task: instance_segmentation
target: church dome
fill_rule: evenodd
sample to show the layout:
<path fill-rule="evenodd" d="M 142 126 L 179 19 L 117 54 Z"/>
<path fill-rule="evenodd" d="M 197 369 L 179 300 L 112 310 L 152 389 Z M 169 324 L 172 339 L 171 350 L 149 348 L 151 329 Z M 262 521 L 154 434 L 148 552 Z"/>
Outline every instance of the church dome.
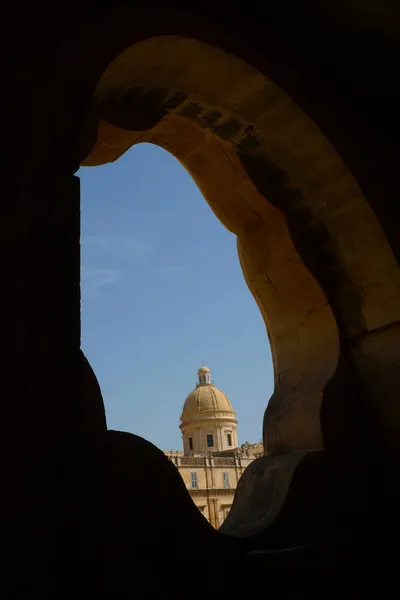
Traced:
<path fill-rule="evenodd" d="M 198 382 L 194 390 L 186 398 L 180 418 L 181 422 L 180 426 L 185 456 L 198 453 L 220 452 L 234 449 L 238 447 L 237 428 L 237 422 L 235 413 L 229 400 L 225 394 L 213 384 L 209 367 L 203 365 L 198 371 Z"/>
<path fill-rule="evenodd" d="M 187 397 L 185 401 L 181 417 L 181 421 L 185 421 L 198 418 L 202 412 L 202 416 L 218 416 L 214 413 L 230 413 L 236 415 L 229 400 L 225 394 L 211 383 L 210 376 L 210 368 L 203 366 L 198 370 L 199 382 L 196 387 Z"/>

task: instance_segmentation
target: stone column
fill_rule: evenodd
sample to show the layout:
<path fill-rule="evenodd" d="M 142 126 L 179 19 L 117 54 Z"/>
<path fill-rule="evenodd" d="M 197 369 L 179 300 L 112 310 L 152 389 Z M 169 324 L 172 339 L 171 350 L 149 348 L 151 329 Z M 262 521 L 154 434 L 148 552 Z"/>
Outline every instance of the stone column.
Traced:
<path fill-rule="evenodd" d="M 212 501 L 213 504 L 214 520 L 213 524 L 215 528 L 218 528 L 220 523 L 219 522 L 219 510 L 218 501 L 215 497 Z"/>
<path fill-rule="evenodd" d="M 237 447 L 239 446 L 238 439 L 237 429 L 236 426 L 233 429 L 233 442 L 235 447 Z"/>
<path fill-rule="evenodd" d="M 72 538 L 78 539 L 79 518 L 77 514 L 81 453 L 78 446 L 81 442 L 80 429 L 82 417 L 80 335 L 80 226 L 79 179 L 73 175 L 79 166 L 78 148 L 80 117 L 75 107 L 68 103 L 69 94 L 65 89 L 56 89 L 55 74 L 46 71 L 46 65 L 42 62 L 40 75 L 25 55 L 23 73 L 30 74 L 27 82 L 21 73 L 21 87 L 14 81 L 14 90 L 5 96 L 11 101 L 3 123 L 3 133 L 6 143 L 6 176 L 10 182 L 1 207 L 2 281 L 1 303 L 2 335 L 0 370 L 1 393 L 6 414 L 2 415 L 10 439 L 8 465 L 10 478 L 4 473 L 4 487 L 7 491 L 5 511 L 12 526 L 10 548 L 24 548 L 22 560 L 18 553 L 17 562 L 23 561 L 24 576 L 34 586 L 39 577 L 41 590 L 63 564 L 61 548 L 71 547 Z M 40 565 L 46 565 L 49 575 L 42 571 Z M 43 53 L 38 61 L 45 60 Z"/>
<path fill-rule="evenodd" d="M 389 450 L 399 449 L 400 415 L 400 323 L 393 323 L 389 325 L 367 333 L 354 340 L 352 353 L 367 403 Z"/>
<path fill-rule="evenodd" d="M 25 98 L 26 113 L 14 115 L 12 143 L 7 150 L 13 157 L 8 174 L 13 184 L 1 217 L 2 228 L 3 284 L 8 293 L 2 294 L 3 310 L 1 377 L 4 397 L 8 398 L 9 408 L 15 412 L 14 418 L 7 421 L 18 426 L 18 436 L 26 442 L 32 459 L 33 448 L 41 447 L 45 454 L 54 443 L 60 444 L 60 434 L 70 435 L 78 433 L 80 409 L 80 205 L 79 179 L 73 175 L 79 165 L 78 147 L 79 131 L 79 116 L 74 108 L 63 103 L 61 91 L 49 90 L 42 82 L 37 81 L 34 94 Z M 35 438 L 34 446 L 28 441 L 32 434 Z"/>
<path fill-rule="evenodd" d="M 240 477 L 239 472 L 239 463 L 240 459 L 239 459 L 238 455 L 235 454 L 234 459 L 235 470 L 236 480 L 236 488 L 238 483 Z"/>
<path fill-rule="evenodd" d="M 213 487 L 215 486 L 214 475 L 215 461 L 213 456 L 211 454 L 209 459 L 210 463 L 211 485 Z"/>
<path fill-rule="evenodd" d="M 224 446 L 222 436 L 222 430 L 221 426 L 217 426 L 216 431 L 217 440 L 218 446 L 220 450 L 224 450 Z"/>
<path fill-rule="evenodd" d="M 201 430 L 200 432 L 199 428 L 196 428 L 193 433 L 194 443 L 194 449 L 198 451 L 202 451 L 203 449 L 203 445 L 201 437 Z"/>

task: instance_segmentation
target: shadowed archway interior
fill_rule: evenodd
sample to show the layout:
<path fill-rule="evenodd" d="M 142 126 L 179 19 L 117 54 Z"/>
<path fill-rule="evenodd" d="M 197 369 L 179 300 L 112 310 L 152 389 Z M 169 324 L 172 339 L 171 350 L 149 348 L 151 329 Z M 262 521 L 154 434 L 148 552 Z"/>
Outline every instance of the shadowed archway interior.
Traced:
<path fill-rule="evenodd" d="M 237 237 L 239 255 L 245 279 L 261 311 L 268 331 L 274 360 L 275 389 L 264 418 L 264 445 L 269 455 L 288 453 L 290 474 L 307 453 L 346 444 L 336 438 L 334 412 L 350 422 L 343 426 L 344 433 L 354 425 L 351 405 L 343 409 L 341 402 L 350 402 L 347 393 L 340 399 L 330 391 L 337 381 L 346 376 L 339 360 L 340 348 L 372 331 L 398 319 L 400 281 L 396 262 L 382 230 L 356 182 L 336 151 L 318 128 L 277 85 L 243 61 L 210 45 L 177 36 L 164 36 L 140 42 L 127 49 L 109 65 L 97 85 L 81 144 L 83 165 L 96 165 L 115 160 L 136 142 L 152 142 L 170 151 L 190 173 L 217 217 Z M 242 512 L 235 504 L 225 528 Z M 364 242 L 366 235 L 376 243 L 368 248 Z M 380 416 L 386 429 L 391 427 L 381 411 Z M 244 529 L 241 517 L 236 531 Z M 291 475 L 281 489 L 287 489 Z M 276 514 L 279 510 L 276 505 L 270 512 Z"/>
<path fill-rule="evenodd" d="M 399 480 L 400 382 L 399 204 L 398 200 L 399 8 L 389 0 L 229 2 L 217 0 L 211 4 L 178 0 L 137 4 L 127 0 L 58 3 L 56 11 L 39 1 L 29 6 L 4 6 L 5 83 L 3 122 L 5 182 L 3 209 L 2 384 L 6 444 L 4 477 L 6 569 L 14 595 L 73 596 L 78 589 L 89 597 L 137 596 L 184 598 L 209 591 L 226 596 L 228 573 L 233 596 L 243 597 L 256 588 L 285 597 L 333 596 L 353 587 L 359 593 L 382 592 L 384 582 L 398 582 L 395 562 Z M 212 531 L 194 508 L 178 475 L 158 449 L 139 437 L 107 430 L 97 376 L 80 354 L 80 216 L 79 163 L 96 165 L 115 160 L 137 141 L 150 141 L 171 151 L 193 177 L 219 220 L 236 235 L 243 274 L 266 322 L 274 354 L 275 390 L 263 419 L 268 455 L 255 460 L 241 481 L 232 510 L 221 531 Z M 140 470 L 132 470 L 132 462 L 140 455 Z"/>

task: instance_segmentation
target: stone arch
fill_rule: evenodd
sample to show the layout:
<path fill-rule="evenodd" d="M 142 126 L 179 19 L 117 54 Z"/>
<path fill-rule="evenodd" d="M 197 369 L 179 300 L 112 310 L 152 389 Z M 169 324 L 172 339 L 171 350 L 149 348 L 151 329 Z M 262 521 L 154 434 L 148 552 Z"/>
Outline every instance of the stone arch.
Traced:
<path fill-rule="evenodd" d="M 325 296 L 318 284 L 301 260 L 293 244 L 282 212 L 263 198 L 248 177 L 237 155 L 229 145 L 187 118 L 172 114 L 155 125 L 151 130 L 142 132 L 123 130 L 103 121 L 99 125 L 96 145 L 83 164 L 94 164 L 105 161 L 103 151 L 111 146 L 115 157 L 120 156 L 128 144 L 144 142 L 154 143 L 170 151 L 190 173 L 213 211 L 226 228 L 237 236 L 241 264 L 247 283 L 255 298 L 267 326 L 273 357 L 277 394 L 285 397 L 287 405 L 291 402 L 301 405 L 296 410 L 296 419 L 289 417 L 291 442 L 286 431 L 284 444 L 291 449 L 322 449 L 322 442 L 319 415 L 319 409 L 325 384 L 335 371 L 339 349 L 338 335 L 334 318 Z M 273 441 L 266 440 L 268 451 L 273 447 Z M 279 430 L 275 427 L 275 436 L 279 438 Z"/>
<path fill-rule="evenodd" d="M 85 588 L 93 595 L 115 595 L 116 590 L 131 593 L 155 581 L 157 593 L 185 597 L 192 582 L 194 555 L 182 550 L 202 529 L 183 489 L 168 476 L 165 461 L 157 470 L 169 491 L 167 519 L 156 509 L 147 520 L 136 516 L 131 502 L 141 500 L 132 461 L 141 455 L 151 466 L 155 452 L 148 445 L 107 431 L 102 438 L 108 450 L 101 449 L 85 431 L 85 424 L 103 426 L 100 412 L 93 406 L 80 411 L 82 383 L 79 349 L 79 184 L 73 173 L 78 169 L 80 128 L 98 80 L 115 57 L 133 45 L 156 36 L 178 35 L 208 43 L 244 60 L 277 85 L 304 111 L 329 140 L 362 189 L 399 261 L 400 255 L 398 196 L 398 131 L 396 127 L 399 101 L 393 73 L 399 72 L 397 5 L 392 2 L 306 2 L 214 2 L 211 7 L 179 0 L 136 4 L 125 0 L 95 4 L 84 0 L 77 8 L 73 2 L 61 3 L 48 26 L 48 7 L 39 2 L 17 11 L 10 5 L 6 20 L 10 41 L 5 64 L 7 87 L 3 124 L 5 182 L 10 182 L 3 208 L 3 330 L 2 388 L 11 449 L 5 458 L 8 556 L 26 576 L 13 581 L 13 586 L 57 590 Z M 326 173 L 326 153 L 316 153 L 313 168 L 325 177 L 314 188 L 318 201 L 309 208 L 306 197 L 288 193 L 302 188 L 275 149 L 271 161 L 259 161 L 255 148 L 244 166 L 256 184 L 283 213 L 296 249 L 324 290 L 339 326 L 340 348 L 338 368 L 328 395 L 325 389 L 321 410 L 323 429 L 327 427 L 326 407 L 336 408 L 339 397 L 347 408 L 354 397 L 346 392 L 347 373 L 357 374 L 354 389 L 360 409 L 370 404 L 387 432 L 378 438 L 373 427 L 360 445 L 359 459 L 348 477 L 332 478 L 329 470 L 310 468 L 314 459 L 331 457 L 333 453 L 311 453 L 291 477 L 285 466 L 288 453 L 260 458 L 236 497 L 253 499 L 252 508 L 269 512 L 269 518 L 256 521 L 248 504 L 241 524 L 253 522 L 270 536 L 258 546 L 268 552 L 250 556 L 229 551 L 237 541 L 218 534 L 202 535 L 196 549 L 199 563 L 216 561 L 221 569 L 202 569 L 208 588 L 226 593 L 226 572 L 234 570 L 237 596 L 248 594 L 249 579 L 282 593 L 310 594 L 310 578 L 299 582 L 298 566 L 310 566 L 322 573 L 322 587 L 342 591 L 350 580 L 358 587 L 380 589 L 395 553 L 392 533 L 398 510 L 398 435 L 400 424 L 399 342 L 397 277 L 388 244 L 370 213 L 341 195 L 342 185 Z M 325 477 L 335 493 L 321 524 L 323 500 L 314 485 Z M 276 416 L 269 414 L 265 422 L 280 424 L 282 402 L 275 402 Z M 291 490 L 284 501 L 285 487 L 275 483 L 286 470 Z M 322 545 L 310 552 L 311 531 L 318 532 Z M 277 546 L 291 551 L 271 553 L 271 522 Z M 179 586 L 171 577 L 171 564 L 180 564 Z M 331 435 L 343 446 L 341 421 Z M 203 64 L 209 76 L 216 74 L 214 61 Z M 94 138 L 88 138 L 82 155 L 88 155 Z M 379 233 L 366 241 L 360 230 Z M 336 290 L 351 292 L 349 303 Z M 115 491 L 114 502 L 107 503 L 108 491 Z M 115 537 L 115 515 L 122 526 Z M 390 437 L 395 441 L 390 452 L 385 452 Z M 281 194 L 286 175 L 291 185 Z M 337 576 L 333 582 L 330 568 L 334 563 Z M 264 98 L 265 113 L 271 108 L 268 98 Z M 103 533 L 112 524 L 113 538 Z M 296 489 L 303 496 L 298 509 Z M 144 506 L 154 497 L 146 492 Z M 328 532 L 335 530 L 335 545 Z M 229 518 L 237 519 L 236 506 Z M 342 365 L 350 367 L 339 377 Z M 300 147 L 302 158 L 310 152 Z M 80 442 L 85 438 L 84 458 Z"/>
<path fill-rule="evenodd" d="M 335 149 L 313 121 L 270 79 L 237 57 L 202 42 L 177 36 L 161 36 L 138 42 L 126 49 L 107 67 L 96 87 L 81 143 L 83 164 L 99 164 L 115 159 L 134 143 L 150 141 L 170 150 L 190 172 L 220 220 L 238 236 L 241 261 L 247 282 L 265 318 L 274 313 L 274 324 L 286 322 L 281 331 L 270 322 L 277 385 L 265 419 L 265 436 L 270 452 L 321 448 L 320 409 L 324 387 L 335 368 L 340 345 L 399 320 L 400 273 L 387 240 L 361 190 Z M 264 244 L 273 232 L 283 253 L 271 268 L 273 257 Z M 297 276 L 301 293 L 293 291 Z M 366 236 L 373 242 L 366 246 Z M 283 295 L 289 304 L 284 308 Z M 217 174 L 216 164 L 222 164 Z"/>

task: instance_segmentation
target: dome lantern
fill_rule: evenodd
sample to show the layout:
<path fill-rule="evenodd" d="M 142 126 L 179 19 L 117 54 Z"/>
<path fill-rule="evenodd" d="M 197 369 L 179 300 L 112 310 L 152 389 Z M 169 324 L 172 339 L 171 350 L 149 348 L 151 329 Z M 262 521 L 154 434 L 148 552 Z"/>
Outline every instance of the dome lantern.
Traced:
<path fill-rule="evenodd" d="M 211 376 L 210 369 L 207 367 L 203 365 L 198 371 L 198 381 L 197 386 L 211 384 Z"/>

